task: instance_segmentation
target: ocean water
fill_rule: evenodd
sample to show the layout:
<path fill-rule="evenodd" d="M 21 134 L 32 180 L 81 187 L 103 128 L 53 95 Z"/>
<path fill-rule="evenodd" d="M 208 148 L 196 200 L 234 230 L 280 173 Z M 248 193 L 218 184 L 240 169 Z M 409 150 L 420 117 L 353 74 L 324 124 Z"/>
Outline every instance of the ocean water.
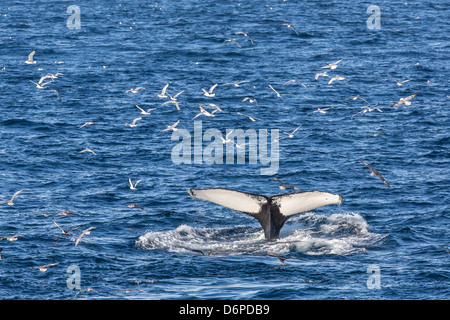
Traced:
<path fill-rule="evenodd" d="M 0 82 L 1 94 L 0 133 L 0 198 L 7 201 L 20 189 L 13 206 L 0 202 L 0 238 L 20 234 L 16 241 L 0 240 L 0 299 L 165 299 L 244 299 L 248 300 L 359 299 L 450 299 L 450 239 L 449 108 L 449 39 L 448 4 L 437 1 L 232 1 L 14 1 L 0 2 Z M 343 195 L 343 204 L 326 206 L 289 218 L 277 241 L 266 241 L 258 223 L 253 217 L 189 196 L 188 188 L 229 188 L 269 196 L 294 191 L 281 189 L 273 176 L 304 191 L 321 190 Z M 204 135 L 209 128 L 225 136 L 226 130 L 254 130 L 261 139 L 261 132 L 291 131 L 301 125 L 293 137 L 275 142 L 268 136 L 268 150 L 280 150 L 270 165 L 262 161 L 261 145 L 255 145 L 259 157 L 251 164 L 249 150 L 228 162 L 215 150 L 223 162 L 209 163 L 210 140 L 194 146 L 196 123 Z M 177 127 L 191 134 L 185 163 L 174 163 L 174 152 L 181 141 L 165 128 L 180 120 Z M 183 91 L 177 98 L 180 110 L 157 95 L 168 82 L 170 95 Z M 223 111 L 214 113 L 215 117 L 198 116 L 199 104 L 214 103 Z M 63 73 L 40 90 L 33 83 L 48 73 Z M 376 168 L 391 187 L 372 175 L 361 159 Z M 379 6 L 379 25 L 372 23 L 370 4 Z M 410 104 L 391 107 L 396 101 L 416 93 Z M 217 83 L 214 97 L 205 97 L 202 92 Z M 141 115 L 135 104 L 145 109 L 158 108 L 149 115 Z M 95 228 L 74 246 L 79 235 L 90 226 Z M 45 273 L 30 267 L 54 264 Z M 34 49 L 35 64 L 23 63 Z M 52 220 L 64 229 L 77 228 L 65 236 Z M 316 73 L 326 71 L 329 76 L 313 80 Z M 336 69 L 321 68 L 341 59 Z M 123 126 L 141 116 L 136 127 Z M 380 110 L 358 113 L 375 104 Z M 257 98 L 257 104 L 242 100 L 246 96 Z M 129 179 L 141 182 L 131 191 Z M 205 256 L 193 250 L 218 251 Z M 74 211 L 70 216 L 51 214 L 63 211 Z M 147 211 L 126 206 L 136 202 Z M 346 77 L 328 84 L 335 74 Z M 224 84 L 237 81 L 250 81 L 237 86 Z M 135 93 L 125 91 L 141 86 L 145 88 Z M 270 254 L 291 258 L 283 262 Z M 88 147 L 97 154 L 78 152 Z M 400 86 L 387 74 L 400 81 L 409 80 Z M 253 121 L 237 112 L 261 119 Z M 348 98 L 357 94 L 366 100 Z M 326 113 L 312 112 L 327 107 Z M 251 39 L 235 32 L 247 32 Z M 272 165 L 272 172 L 260 174 Z M 78 11 L 67 10 L 73 3 Z M 269 84 L 282 95 L 278 98 Z M 89 121 L 97 124 L 79 127 Z M 215 107 L 203 106 L 211 113 Z"/>

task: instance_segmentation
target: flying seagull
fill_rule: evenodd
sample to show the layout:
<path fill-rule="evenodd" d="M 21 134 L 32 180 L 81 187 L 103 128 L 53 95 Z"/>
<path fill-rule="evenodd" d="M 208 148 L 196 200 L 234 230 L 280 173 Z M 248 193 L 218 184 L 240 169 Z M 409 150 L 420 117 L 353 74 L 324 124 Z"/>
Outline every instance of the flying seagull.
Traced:
<path fill-rule="evenodd" d="M 199 254 L 205 255 L 205 254 L 202 250 L 192 249 L 193 252 L 201 253 Z M 209 256 L 215 253 L 219 252 L 219 250 L 214 250 L 210 251 L 207 255 Z"/>
<path fill-rule="evenodd" d="M 284 190 L 288 188 L 292 188 L 299 192 L 301 192 L 301 191 L 298 187 L 294 186 L 287 185 L 283 183 L 283 182 L 278 179 L 274 177 L 272 177 L 270 178 L 276 181 L 281 184 L 280 185 L 279 188 L 282 190 Z"/>
<path fill-rule="evenodd" d="M 129 180 L 130 188 L 131 190 L 135 190 L 138 188 L 136 188 L 138 183 L 142 180 L 141 179 L 136 181 L 134 184 L 132 182 L 130 177 Z"/>
<path fill-rule="evenodd" d="M 337 61 L 329 64 L 325 66 L 321 67 L 322 68 L 330 68 L 332 70 L 336 69 L 339 62 L 343 60 L 341 59 Z"/>
<path fill-rule="evenodd" d="M 82 153 L 89 152 L 93 154 L 95 157 L 97 154 L 95 152 L 88 148 L 85 149 L 80 151 L 77 153 Z"/>
<path fill-rule="evenodd" d="M 48 265 L 38 266 L 29 267 L 27 268 L 34 269 L 39 269 L 39 271 L 44 272 L 46 272 L 48 268 L 49 267 L 54 266 L 59 264 L 61 262 L 56 262 L 58 263 L 46 264 Z"/>
<path fill-rule="evenodd" d="M 253 40 L 248 33 L 240 31 L 239 32 L 235 32 L 234 34 L 238 34 L 243 35 L 246 37 L 248 37 L 252 45 L 254 44 Z"/>
<path fill-rule="evenodd" d="M 387 187 L 391 188 L 389 184 L 387 182 L 381 175 L 380 173 L 371 166 L 365 162 L 361 160 L 361 162 L 365 165 L 372 171 L 370 175 L 373 176 L 377 176 Z"/>
<path fill-rule="evenodd" d="M 218 85 L 217 83 L 212 86 L 212 88 L 211 86 L 207 92 L 203 87 L 202 90 L 203 91 L 205 96 L 209 97 L 213 97 L 215 96 L 215 92 L 214 94 L 213 91 L 216 87 Z"/>
<path fill-rule="evenodd" d="M 249 101 L 251 103 L 256 103 L 256 105 L 258 105 L 259 107 L 259 105 L 256 98 L 246 97 L 245 96 L 241 102 Z"/>
<path fill-rule="evenodd" d="M 138 208 L 142 210 L 143 211 L 147 211 L 147 210 L 140 206 L 136 203 L 132 203 L 132 204 L 125 205 L 121 205 L 121 206 L 125 206 L 129 208 Z"/>
<path fill-rule="evenodd" d="M 58 91 L 54 89 L 49 89 L 49 91 L 55 92 L 57 95 L 59 100 L 62 101 L 61 97 Z"/>
<path fill-rule="evenodd" d="M 9 241 L 16 241 L 18 237 L 26 237 L 26 236 L 19 234 L 15 234 L 17 235 L 9 236 L 4 236 L 0 237 L 0 241 L 4 240 L 5 239 Z"/>
<path fill-rule="evenodd" d="M 334 107 L 329 107 L 327 108 L 319 108 L 316 110 L 308 113 L 306 114 L 311 114 L 317 112 L 324 114 L 326 113 L 326 111 Z"/>
<path fill-rule="evenodd" d="M 355 100 L 360 99 L 366 102 L 367 103 L 369 103 L 367 100 L 362 97 L 358 95 L 353 95 L 355 96 L 351 96 L 345 99 L 345 100 L 349 100 L 350 99 Z"/>
<path fill-rule="evenodd" d="M 269 86 L 276 94 L 278 98 L 282 98 L 281 94 L 276 91 L 271 85 L 270 83 Z"/>
<path fill-rule="evenodd" d="M 196 116 L 195 115 L 193 119 L 194 119 L 202 115 L 210 117 L 215 117 L 214 113 L 218 111 L 218 109 L 215 110 L 211 112 L 209 112 L 206 110 L 200 105 L 199 106 L 200 110 L 200 114 L 199 112 Z"/>
<path fill-rule="evenodd" d="M 135 127 L 137 126 L 136 122 L 143 119 L 141 118 L 143 117 L 138 117 L 140 118 L 135 118 L 130 125 L 130 123 L 125 123 L 124 126 Z"/>
<path fill-rule="evenodd" d="M 125 93 L 131 92 L 134 93 L 138 93 L 139 90 L 145 90 L 145 88 L 143 87 L 138 87 L 134 89 L 133 88 L 125 91 Z"/>
<path fill-rule="evenodd" d="M 391 75 L 387 74 L 391 79 L 395 81 L 398 86 L 402 86 L 403 84 L 404 83 L 405 83 L 412 80 L 412 79 L 405 80 L 403 81 L 399 81 L 392 77 Z"/>
<path fill-rule="evenodd" d="M 36 51 L 35 50 L 31 52 L 28 56 L 28 60 L 25 61 L 26 64 L 36 64 L 36 61 L 33 60 L 34 55 Z"/>
<path fill-rule="evenodd" d="M 329 80 L 328 84 L 330 84 L 335 81 L 338 80 L 343 80 L 346 78 L 343 76 L 337 75 L 333 77 Z"/>
<path fill-rule="evenodd" d="M 296 82 L 300 83 L 304 88 L 307 88 L 306 85 L 305 85 L 297 80 L 296 79 L 292 79 L 290 80 L 289 80 L 282 85 L 283 86 L 289 83 Z"/>
<path fill-rule="evenodd" d="M 329 76 L 327 72 L 318 72 L 320 73 L 316 73 L 314 79 L 317 80 L 318 80 L 318 79 L 320 76 L 327 77 Z"/>
<path fill-rule="evenodd" d="M 371 112 L 375 110 L 380 111 L 378 112 L 382 112 L 382 110 L 378 108 L 375 107 L 379 104 L 378 103 L 372 106 L 365 106 L 361 107 L 362 109 L 361 111 L 351 116 L 353 117 L 361 113 Z"/>
<path fill-rule="evenodd" d="M 69 235 L 69 231 L 70 232 L 79 228 L 79 226 L 75 228 L 70 228 L 72 229 L 65 230 L 61 227 L 58 225 L 54 219 L 52 219 L 54 224 L 61 230 L 64 235 Z"/>
<path fill-rule="evenodd" d="M 7 200 L 0 200 L 6 202 L 7 202 L 8 205 L 12 206 L 14 205 L 13 201 L 16 196 L 24 190 L 22 189 L 14 193 L 10 200 L 6 201 Z"/>
<path fill-rule="evenodd" d="M 237 39 L 227 39 L 223 42 L 225 43 L 226 42 L 232 42 L 236 43 L 236 44 L 240 49 L 241 47 L 237 41 Z"/>
<path fill-rule="evenodd" d="M 395 107 L 399 105 L 404 104 L 408 106 L 411 105 L 411 101 L 410 100 L 415 97 L 418 93 L 415 93 L 405 98 L 400 98 L 398 102 L 397 102 L 390 106 L 393 107 Z"/>
<path fill-rule="evenodd" d="M 268 253 L 270 254 L 266 254 L 266 256 L 270 256 L 278 258 L 280 261 L 280 263 L 284 263 L 285 260 L 290 259 L 297 259 L 300 257 L 294 256 L 282 257 L 277 255 L 273 253 Z"/>
<path fill-rule="evenodd" d="M 178 129 L 176 127 L 180 121 L 179 119 L 178 121 L 173 124 L 172 125 L 167 127 L 167 128 L 161 131 L 161 132 L 165 131 L 174 130 L 172 131 L 177 131 Z"/>
<path fill-rule="evenodd" d="M 142 115 L 148 115 L 152 114 L 150 112 L 157 109 L 158 108 L 151 108 L 146 111 L 144 109 L 137 105 L 135 105 L 141 112 Z"/>
<path fill-rule="evenodd" d="M 84 127 L 89 125 L 93 125 L 97 124 L 97 122 L 93 122 L 90 121 L 86 122 L 77 129 L 80 129 Z"/>
<path fill-rule="evenodd" d="M 262 121 L 264 119 L 260 119 L 255 117 L 240 113 L 241 112 L 237 112 L 237 114 L 248 117 L 252 122 L 255 122 L 256 120 L 260 120 Z"/>
<path fill-rule="evenodd" d="M 233 86 L 238 87 L 241 85 L 239 84 L 251 82 L 249 81 L 236 81 L 238 82 L 233 82 L 222 84 L 225 85 L 235 85 Z"/>
<path fill-rule="evenodd" d="M 159 96 L 157 97 L 163 98 L 167 98 L 166 91 L 169 85 L 169 83 L 167 83 L 162 90 L 161 93 L 157 94 Z"/>
<path fill-rule="evenodd" d="M 179 112 L 180 110 L 179 103 L 180 103 L 179 101 L 171 99 L 172 100 L 169 100 L 163 103 L 163 105 L 170 103 L 175 104 L 176 107 Z"/>
<path fill-rule="evenodd" d="M 383 133 L 387 133 L 385 132 L 378 132 L 374 134 L 372 134 L 366 137 L 367 138 L 373 137 L 377 137 L 379 135 Z"/>
<path fill-rule="evenodd" d="M 299 126 L 291 132 L 287 132 L 282 130 L 281 132 L 285 133 L 287 136 L 288 137 L 279 138 L 274 140 L 274 142 L 277 142 L 281 140 L 289 138 L 293 138 L 294 133 L 303 125 L 301 125 Z"/>
<path fill-rule="evenodd" d="M 75 244 L 75 246 L 77 246 L 81 239 L 84 235 L 89 235 L 91 231 L 92 230 L 98 228 L 96 227 L 90 227 L 88 228 L 81 233 L 77 238 Z"/>
<path fill-rule="evenodd" d="M 299 34 L 297 30 L 296 30 L 292 24 L 284 23 L 279 25 L 283 25 L 287 27 L 292 29 L 297 35 L 298 37 L 299 35 Z"/>
<path fill-rule="evenodd" d="M 49 81 L 44 83 L 37 83 L 31 80 L 28 80 L 31 82 L 36 85 L 37 88 L 40 89 L 45 89 L 45 85 L 47 85 L 47 84 L 52 82 L 53 81 Z"/>
<path fill-rule="evenodd" d="M 224 139 L 221 135 L 220 137 L 223 143 L 224 144 L 229 143 L 234 141 L 230 139 L 229 136 L 233 131 L 234 130 L 230 130 L 226 135 L 226 136 Z"/>

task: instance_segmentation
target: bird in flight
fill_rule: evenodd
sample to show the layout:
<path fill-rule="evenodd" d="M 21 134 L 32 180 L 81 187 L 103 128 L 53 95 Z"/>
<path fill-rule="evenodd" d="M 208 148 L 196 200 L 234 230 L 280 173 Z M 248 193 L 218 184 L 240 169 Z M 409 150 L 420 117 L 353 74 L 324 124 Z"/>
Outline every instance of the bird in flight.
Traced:
<path fill-rule="evenodd" d="M 294 186 L 287 185 L 283 183 L 283 182 L 278 179 L 274 177 L 272 177 L 270 178 L 276 181 L 281 184 L 280 185 L 279 188 L 282 190 L 284 190 L 288 188 L 291 188 L 299 192 L 301 192 L 301 191 L 298 187 Z"/>
<path fill-rule="evenodd" d="M 298 37 L 299 35 L 299 33 L 298 32 L 292 24 L 286 23 L 282 23 L 284 24 L 280 24 L 286 26 L 287 28 L 291 28 L 296 34 Z"/>
<path fill-rule="evenodd" d="M 77 246 L 81 239 L 84 235 L 89 235 L 91 231 L 92 230 L 98 228 L 96 227 L 90 227 L 88 228 L 81 233 L 77 238 L 75 244 L 75 246 Z"/>
<path fill-rule="evenodd" d="M 389 184 L 387 182 L 378 171 L 371 166 L 367 163 L 361 160 L 361 162 L 365 165 L 372 171 L 370 175 L 373 176 L 377 176 L 387 187 L 391 188 Z"/>
<path fill-rule="evenodd" d="M 34 55 L 36 52 L 35 50 L 31 52 L 28 56 L 28 60 L 25 61 L 26 64 L 36 64 L 36 61 L 33 60 Z"/>
<path fill-rule="evenodd" d="M 56 262 L 58 263 L 54 263 L 41 266 L 35 266 L 29 267 L 27 268 L 33 269 L 37 269 L 42 272 L 46 272 L 49 267 L 54 266 L 59 264 L 61 262 Z"/>
<path fill-rule="evenodd" d="M 8 205 L 12 206 L 14 205 L 13 201 L 16 196 L 24 190 L 22 189 L 14 193 L 10 200 L 6 201 L 7 200 L 0 200 L 6 202 L 7 202 Z"/>
<path fill-rule="evenodd" d="M 332 70 L 336 69 L 339 62 L 343 60 L 341 59 L 337 61 L 329 64 L 325 66 L 321 67 L 322 68 L 330 68 Z"/>
<path fill-rule="evenodd" d="M 203 88 L 202 87 L 202 91 L 203 91 L 205 96 L 210 97 L 214 97 L 215 95 L 215 93 L 213 93 L 214 89 L 216 88 L 218 84 L 217 83 L 215 84 L 211 87 L 210 87 L 208 91 Z"/>
<path fill-rule="evenodd" d="M 392 75 L 387 74 L 391 79 L 395 81 L 398 86 L 402 86 L 403 84 L 404 83 L 405 83 L 412 80 L 412 79 L 405 80 L 401 81 L 399 81 L 391 76 Z"/>
<path fill-rule="evenodd" d="M 398 102 L 397 102 L 390 106 L 393 107 L 395 107 L 399 105 L 404 104 L 408 106 L 411 105 L 411 101 L 410 100 L 415 97 L 418 93 L 415 93 L 409 96 L 404 98 L 400 98 Z"/>

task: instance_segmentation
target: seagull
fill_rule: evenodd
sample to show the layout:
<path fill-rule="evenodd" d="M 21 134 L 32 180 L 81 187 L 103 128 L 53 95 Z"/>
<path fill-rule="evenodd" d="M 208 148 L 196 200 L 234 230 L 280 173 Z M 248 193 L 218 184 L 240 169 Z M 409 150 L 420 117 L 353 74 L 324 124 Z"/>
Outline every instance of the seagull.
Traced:
<path fill-rule="evenodd" d="M 391 188 L 390 186 L 384 178 L 382 177 L 380 173 L 368 164 L 365 162 L 361 160 L 361 162 L 365 165 L 372 171 L 370 175 L 372 176 L 376 176 L 381 179 L 381 180 L 387 187 Z"/>
<path fill-rule="evenodd" d="M 321 76 L 326 77 L 330 76 L 326 73 L 328 72 L 319 72 L 321 73 L 317 73 L 316 72 L 315 77 L 314 79 L 316 80 Z"/>
<path fill-rule="evenodd" d="M 279 138 L 274 140 L 274 142 L 277 142 L 283 139 L 292 138 L 293 138 L 294 133 L 303 125 L 301 123 L 301 125 L 296 128 L 296 129 L 291 132 L 290 133 L 285 131 L 280 131 L 286 134 L 287 136 L 288 137 Z"/>
<path fill-rule="evenodd" d="M 280 261 L 280 263 L 284 263 L 285 260 L 290 259 L 296 259 L 300 258 L 295 256 L 283 257 L 279 256 L 273 253 L 270 253 L 265 256 L 272 256 L 278 258 Z"/>
<path fill-rule="evenodd" d="M 173 96 L 171 96 L 171 95 L 167 93 L 167 94 L 170 98 L 171 100 L 176 101 L 178 96 L 184 92 L 184 90 L 180 92 L 179 92 Z"/>
<path fill-rule="evenodd" d="M 399 81 L 392 77 L 391 75 L 387 74 L 390 78 L 394 80 L 398 86 L 402 86 L 403 84 L 404 83 L 405 83 L 412 80 L 412 79 L 405 80 L 403 81 Z"/>
<path fill-rule="evenodd" d="M 141 112 L 142 115 L 148 115 L 152 114 L 150 112 L 157 109 L 158 108 L 151 108 L 146 111 L 139 106 L 137 105 L 135 105 Z"/>
<path fill-rule="evenodd" d="M 33 215 L 33 216 L 44 215 L 46 217 L 48 217 L 50 215 L 64 215 L 69 217 L 71 213 L 76 213 L 80 211 L 59 211 L 61 212 L 52 213 L 44 212 L 46 213 L 41 213 Z"/>
<path fill-rule="evenodd" d="M 69 235 L 69 231 L 70 232 L 79 228 L 79 226 L 75 228 L 70 228 L 72 229 L 65 230 L 58 225 L 54 219 L 52 219 L 55 225 L 61 230 L 64 235 Z"/>
<path fill-rule="evenodd" d="M 45 85 L 52 82 L 53 81 L 49 81 L 44 83 L 37 83 L 31 80 L 28 80 L 31 82 L 36 85 L 37 88 L 40 89 L 45 89 Z"/>
<path fill-rule="evenodd" d="M 241 102 L 249 101 L 251 103 L 257 103 L 255 104 L 259 106 L 259 105 L 256 99 L 257 98 L 246 97 L 245 96 Z"/>
<path fill-rule="evenodd" d="M 233 86 L 238 87 L 241 85 L 239 84 L 246 83 L 251 82 L 249 81 L 239 81 L 237 82 L 233 82 L 222 84 L 225 85 L 235 85 Z"/>
<path fill-rule="evenodd" d="M 270 178 L 280 183 L 279 189 L 284 190 L 288 188 L 292 188 L 298 191 L 298 192 L 302 192 L 301 191 L 298 187 L 286 185 L 281 181 L 278 179 L 274 177 L 272 177 Z"/>
<path fill-rule="evenodd" d="M 387 133 L 385 132 L 377 132 L 379 133 L 372 134 L 366 137 L 367 138 L 373 137 L 377 137 L 379 135 L 383 133 Z"/>
<path fill-rule="evenodd" d="M 398 102 L 397 102 L 390 106 L 393 107 L 395 107 L 399 105 L 404 104 L 408 106 L 411 105 L 411 101 L 410 100 L 415 97 L 418 93 L 415 93 L 405 98 L 400 98 Z"/>
<path fill-rule="evenodd" d="M 339 62 L 342 61 L 342 60 L 343 59 L 339 60 L 335 62 L 334 62 L 320 68 L 330 68 L 332 70 L 336 69 Z"/>
<path fill-rule="evenodd" d="M 125 93 L 131 92 L 134 93 L 138 93 L 139 90 L 144 90 L 147 88 L 142 87 L 138 87 L 134 89 L 133 88 L 125 91 Z"/>
<path fill-rule="evenodd" d="M 34 55 L 36 51 L 35 50 L 28 55 L 28 60 L 25 61 L 26 64 L 36 64 L 36 61 L 33 60 Z"/>
<path fill-rule="evenodd" d="M 244 37 L 248 37 L 252 45 L 254 44 L 253 40 L 248 33 L 240 31 L 238 32 L 233 33 L 236 34 L 240 34 L 246 36 Z"/>
<path fill-rule="evenodd" d="M 27 268 L 34 269 L 39 269 L 39 271 L 44 272 L 46 272 L 48 268 L 49 267 L 54 266 L 59 264 L 61 262 L 56 262 L 58 263 L 46 264 L 48 265 L 38 266 L 29 267 Z"/>
<path fill-rule="evenodd" d="M 93 122 L 90 121 L 86 122 L 77 129 L 80 129 L 84 127 L 89 125 L 93 125 L 97 124 L 97 122 Z"/>
<path fill-rule="evenodd" d="M 26 237 L 26 236 L 19 234 L 15 234 L 17 235 L 9 236 L 0 237 L 0 241 L 1 241 L 5 239 L 9 241 L 16 241 L 18 237 Z"/>
<path fill-rule="evenodd" d="M 95 157 L 97 154 L 95 152 L 88 148 L 85 149 L 78 152 L 79 153 L 89 152 L 92 153 Z"/>
<path fill-rule="evenodd" d="M 76 296 L 80 294 L 85 291 L 90 292 L 94 290 L 99 291 L 96 289 L 91 287 L 87 287 L 87 288 L 81 290 L 74 295 Z"/>
<path fill-rule="evenodd" d="M 220 136 L 221 139 L 224 145 L 225 144 L 230 142 L 234 142 L 229 138 L 229 135 L 234 131 L 232 130 L 230 131 L 226 134 L 225 140 L 224 138 Z"/>
<path fill-rule="evenodd" d="M 204 115 L 210 117 L 215 117 L 214 113 L 218 111 L 217 109 L 210 113 L 211 112 L 209 112 L 199 105 L 200 110 L 201 112 L 195 116 L 192 120 L 202 115 Z"/>
<path fill-rule="evenodd" d="M 346 78 L 343 76 L 337 75 L 333 77 L 332 77 L 328 83 L 329 84 L 331 84 L 333 81 L 338 80 L 343 80 Z"/>
<path fill-rule="evenodd" d="M 201 106 L 208 105 L 212 107 L 216 108 L 217 111 L 222 112 L 224 111 L 220 108 L 220 107 L 213 103 L 206 103 L 204 104 L 200 104 L 197 106 Z"/>
<path fill-rule="evenodd" d="M 297 80 L 296 79 L 292 79 L 290 80 L 289 80 L 282 85 L 283 86 L 289 83 L 295 82 L 299 82 L 304 88 L 307 88 L 306 85 L 305 85 Z"/>
<path fill-rule="evenodd" d="M 299 35 L 299 34 L 296 29 L 295 29 L 293 25 L 287 23 L 284 23 L 280 25 L 288 26 L 287 27 L 292 29 L 297 35 L 298 37 Z"/>
<path fill-rule="evenodd" d="M 209 97 L 213 97 L 215 96 L 215 92 L 214 94 L 213 91 L 216 87 L 218 85 L 217 83 L 213 85 L 209 90 L 210 91 L 206 91 L 203 87 L 202 90 L 203 91 L 205 96 Z"/>
<path fill-rule="evenodd" d="M 199 253 L 203 255 L 205 255 L 205 253 L 203 251 L 195 249 L 192 249 L 193 252 L 195 252 Z M 210 251 L 207 255 L 209 256 L 215 253 L 219 252 L 219 250 L 214 250 Z"/>
<path fill-rule="evenodd" d="M 246 142 L 248 143 L 245 143 L 239 144 L 234 142 L 235 146 L 240 149 L 244 146 L 250 143 Z"/>
<path fill-rule="evenodd" d="M 328 108 L 319 108 L 316 110 L 308 113 L 306 114 L 311 114 L 317 112 L 324 114 L 326 113 L 326 111 L 334 107 L 330 107 Z"/>
<path fill-rule="evenodd" d="M 129 208 L 138 208 L 142 210 L 143 211 L 147 211 L 147 210 L 140 206 L 136 203 L 131 203 L 133 204 L 123 205 L 121 206 L 125 206 Z"/>
<path fill-rule="evenodd" d="M 77 246 L 79 242 L 84 235 L 89 235 L 91 231 L 92 230 L 98 228 L 96 227 L 90 227 L 88 228 L 81 233 L 76 240 L 75 245 L 76 246 Z"/>
<path fill-rule="evenodd" d="M 14 205 L 13 201 L 16 196 L 24 190 L 22 189 L 14 193 L 10 200 L 6 201 L 7 200 L 0 200 L 6 202 L 7 202 L 8 205 L 12 206 Z"/>
<path fill-rule="evenodd" d="M 170 103 L 175 104 L 176 107 L 179 112 L 180 110 L 179 104 L 180 102 L 176 100 L 170 100 L 165 102 L 164 101 L 163 105 Z"/>
<path fill-rule="evenodd" d="M 138 183 L 142 180 L 141 179 L 136 181 L 134 184 L 132 182 L 130 177 L 129 180 L 130 188 L 131 190 L 135 190 L 138 188 L 136 188 Z"/>
<path fill-rule="evenodd" d="M 360 108 L 364 109 L 359 112 L 351 116 L 353 117 L 361 113 L 371 112 L 375 110 L 380 111 L 378 112 L 382 112 L 382 110 L 378 108 L 374 108 L 378 105 L 378 103 L 372 106 L 364 106 Z"/>
<path fill-rule="evenodd" d="M 167 83 L 162 90 L 161 93 L 157 94 L 159 96 L 157 97 L 163 98 L 167 98 L 166 91 L 169 85 L 169 83 Z"/>
<path fill-rule="evenodd" d="M 279 94 L 269 83 L 269 86 L 276 94 L 278 98 L 282 98 L 281 94 Z"/>
<path fill-rule="evenodd" d="M 355 100 L 360 99 L 366 102 L 367 103 L 369 103 L 367 100 L 358 95 L 354 95 L 354 96 L 349 97 L 344 100 L 346 100 L 350 99 Z"/>
<path fill-rule="evenodd" d="M 228 39 L 224 41 L 224 43 L 227 42 L 232 42 L 236 43 L 236 44 L 240 49 L 241 47 L 237 41 L 237 39 Z"/>
<path fill-rule="evenodd" d="M 165 129 L 160 132 L 171 130 L 176 131 L 179 130 L 176 127 L 180 121 L 179 119 L 178 121 L 173 124 L 170 126 L 169 126 Z"/>
<path fill-rule="evenodd" d="M 448 249 L 443 246 L 441 247 L 448 253 L 450 253 L 450 250 Z"/>
<path fill-rule="evenodd" d="M 135 127 L 137 126 L 136 122 L 143 119 L 141 118 L 143 117 L 141 117 L 137 118 L 133 119 L 133 120 L 131 124 L 129 123 L 125 123 L 124 126 Z"/>
<path fill-rule="evenodd" d="M 239 112 L 237 112 L 237 114 L 248 117 L 251 121 L 255 122 L 256 120 L 260 120 L 262 121 L 263 119 L 256 118 L 252 116 L 246 115 Z"/>
<path fill-rule="evenodd" d="M 58 91 L 54 89 L 49 89 L 49 91 L 55 92 L 57 95 L 59 100 L 62 101 L 61 97 Z"/>

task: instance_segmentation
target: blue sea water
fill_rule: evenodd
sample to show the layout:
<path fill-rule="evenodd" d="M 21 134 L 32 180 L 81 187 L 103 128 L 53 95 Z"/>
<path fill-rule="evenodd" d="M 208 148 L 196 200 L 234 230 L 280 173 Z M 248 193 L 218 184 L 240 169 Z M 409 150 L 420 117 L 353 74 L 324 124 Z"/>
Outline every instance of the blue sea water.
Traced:
<path fill-rule="evenodd" d="M 292 299 L 450 299 L 449 210 L 449 38 L 448 3 L 441 1 L 225 1 L 15 1 L 0 2 L 0 154 L 0 199 L 8 200 L 19 190 L 12 206 L 0 202 L 0 237 L 22 234 L 16 241 L 0 240 L 0 299 Z M 201 121 L 203 133 L 208 129 L 227 130 L 292 130 L 302 125 L 292 138 L 279 141 L 279 169 L 269 175 L 261 175 L 262 161 L 244 163 L 194 163 L 194 142 L 192 138 L 192 163 L 174 164 L 171 151 L 181 142 L 171 140 L 172 132 L 163 129 L 179 120 L 178 128 L 194 133 L 194 121 Z M 272 175 L 303 190 L 322 190 L 343 195 L 341 206 L 331 205 L 295 216 L 286 223 L 278 241 L 267 242 L 257 221 L 244 214 L 190 197 L 188 188 L 225 187 L 269 196 L 282 193 Z M 185 90 L 178 98 L 180 110 L 156 95 L 169 82 L 170 95 Z M 203 103 L 214 103 L 224 110 L 213 117 L 195 117 Z M 67 8 L 72 4 L 80 7 L 80 29 L 69 28 Z M 40 90 L 32 82 L 49 73 L 63 74 Z M 366 23 L 373 13 L 366 10 L 371 5 L 379 6 L 379 30 Z M 388 188 L 361 163 L 362 159 L 378 170 L 392 188 Z M 400 99 L 417 93 L 410 105 L 390 106 Z M 214 97 L 205 97 L 201 89 L 217 84 Z M 75 246 L 76 238 L 88 227 L 96 227 Z M 149 115 L 141 115 L 135 104 L 147 109 L 158 108 Z M 35 64 L 25 64 L 28 54 L 35 49 Z M 29 267 L 58 263 L 44 272 Z M 355 115 L 367 105 L 382 109 Z M 52 220 L 65 229 L 78 228 L 65 236 Z M 76 210 L 70 216 L 42 214 Z M 341 59 L 335 70 L 320 68 Z M 130 190 L 129 181 L 141 180 L 136 190 Z M 223 84 L 236 81 L 250 81 L 237 87 Z M 258 104 L 241 101 L 248 95 L 257 99 Z M 135 128 L 123 125 L 141 116 Z M 329 76 L 313 80 L 316 73 L 326 71 Z M 269 254 L 295 258 L 282 262 Z M 327 83 L 335 75 L 345 76 L 344 80 Z M 135 94 L 125 91 L 140 86 L 146 88 Z M 191 250 L 218 251 L 204 256 Z M 136 202 L 147 211 L 125 206 Z M 262 119 L 253 122 L 238 112 Z M 357 94 L 368 101 L 346 99 Z M 387 74 L 401 81 L 411 79 L 399 86 Z M 88 147 L 97 154 L 78 153 Z M 312 112 L 320 108 L 329 108 L 326 113 Z M 297 32 L 281 24 L 292 23 Z M 78 128 L 89 120 L 96 124 Z M 253 41 L 242 35 L 239 31 L 247 32 Z M 269 84 L 283 96 L 279 99 Z M 211 143 L 204 140 L 202 152 Z"/>

